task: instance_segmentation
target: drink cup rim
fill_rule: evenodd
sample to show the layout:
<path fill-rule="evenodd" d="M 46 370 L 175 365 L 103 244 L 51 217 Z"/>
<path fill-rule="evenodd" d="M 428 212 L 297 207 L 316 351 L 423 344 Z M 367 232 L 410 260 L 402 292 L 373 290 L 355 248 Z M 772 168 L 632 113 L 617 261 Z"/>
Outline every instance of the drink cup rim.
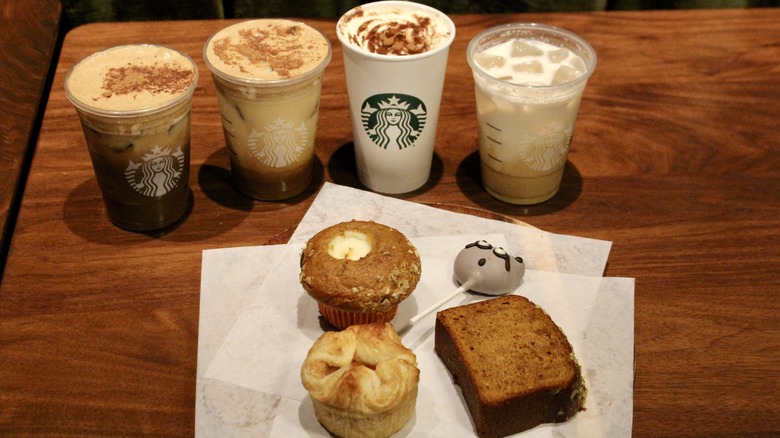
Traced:
<path fill-rule="evenodd" d="M 141 43 L 143 44 L 128 44 L 109 47 L 95 52 L 81 59 L 72 66 L 67 73 L 64 79 L 64 88 L 68 99 L 76 108 L 87 113 L 99 116 L 113 118 L 129 118 L 154 114 L 161 112 L 173 107 L 190 98 L 198 84 L 199 78 L 199 71 L 197 65 L 190 56 L 183 52 L 168 46 L 162 45 Z M 113 110 L 94 107 L 75 97 L 71 92 L 69 85 L 69 78 L 81 63 L 97 55 L 108 51 L 139 46 L 161 48 L 175 52 L 187 59 L 191 66 L 194 73 L 193 79 L 188 88 L 172 99 L 160 105 L 131 110 Z"/>
<path fill-rule="evenodd" d="M 383 0 L 360 5 L 353 8 L 341 16 L 336 25 L 336 34 L 344 49 L 348 50 L 370 59 L 379 60 L 389 62 L 407 62 L 423 58 L 427 58 L 448 50 L 454 40 L 456 33 L 456 27 L 448 15 L 430 6 L 423 4 L 410 1 L 387 0 Z M 450 29 L 450 34 L 446 41 L 432 50 L 417 54 L 411 55 L 390 55 L 373 53 L 358 47 L 350 43 L 342 34 L 339 29 L 343 19 L 357 9 L 370 10 L 376 8 L 398 6 L 415 10 L 422 10 L 440 16 Z"/>
<path fill-rule="evenodd" d="M 208 54 L 208 48 L 212 39 L 223 30 L 233 26 L 253 21 L 262 21 L 279 20 L 294 21 L 282 18 L 262 18 L 247 20 L 232 24 L 217 31 L 208 38 L 203 47 L 202 54 L 205 63 L 211 73 L 228 82 L 240 85 L 256 87 L 274 87 L 282 85 L 293 85 L 308 80 L 313 77 L 319 75 L 325 69 L 332 59 L 332 45 L 329 39 L 319 30 L 301 21 L 295 21 L 305 25 L 321 35 L 328 48 L 327 54 L 319 64 L 298 76 L 290 78 L 274 79 L 255 79 L 238 77 L 224 72 L 220 70 L 209 61 Z"/>
<path fill-rule="evenodd" d="M 470 41 L 466 51 L 467 60 L 473 72 L 492 82 L 520 89 L 535 90 L 551 89 L 569 87 L 576 87 L 585 83 L 596 69 L 597 57 L 595 50 L 587 40 L 575 33 L 566 29 L 552 25 L 531 22 L 529 23 L 512 23 L 491 27 L 479 33 Z M 584 73 L 573 80 L 557 84 L 544 85 L 532 84 L 519 84 L 493 77 L 474 61 L 474 57 L 478 42 L 488 35 L 499 34 L 516 30 L 538 30 L 567 38 L 580 44 L 591 59 L 584 59 L 587 69 Z"/>

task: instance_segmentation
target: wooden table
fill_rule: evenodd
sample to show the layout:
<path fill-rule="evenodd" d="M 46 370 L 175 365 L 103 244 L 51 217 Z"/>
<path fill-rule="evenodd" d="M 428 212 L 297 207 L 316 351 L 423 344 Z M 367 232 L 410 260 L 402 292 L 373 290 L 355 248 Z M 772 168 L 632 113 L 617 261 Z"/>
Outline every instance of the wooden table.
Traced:
<path fill-rule="evenodd" d="M 41 100 L 45 94 L 49 73 L 58 39 L 61 16 L 61 6 L 59 0 L 44 0 L 30 3 L 11 0 L 0 0 L 0 77 L 4 78 L 0 82 L 0 275 L 1 279 L 10 237 L 16 217 L 19 198 L 22 193 L 29 160 L 37 137 L 39 114 L 46 103 Z"/>
<path fill-rule="evenodd" d="M 450 52 L 432 179 L 426 188 L 401 197 L 415 202 L 456 204 L 517 218 L 546 230 L 614 241 L 606 275 L 636 277 L 635 340 L 636 362 L 634 436 L 776 436 L 780 431 L 780 305 L 780 149 L 777 142 L 780 114 L 780 9 L 762 10 L 676 11 L 466 16 L 453 16 L 459 32 Z M 186 436 L 193 435 L 201 255 L 203 249 L 263 244 L 288 234 L 307 210 L 320 184 L 288 202 L 253 202 L 231 189 L 214 88 L 200 55 L 205 38 L 230 21 L 98 24 L 74 29 L 65 39 L 12 243 L 0 297 L 0 435 L 123 435 Z M 195 96 L 192 123 L 192 171 L 193 208 L 185 222 L 173 230 L 154 234 L 134 234 L 114 227 L 106 218 L 76 115 L 61 89 L 66 71 L 77 59 L 106 46 L 134 42 L 162 43 L 184 50 L 197 61 L 202 75 Z M 539 21 L 566 27 L 586 37 L 598 51 L 598 66 L 583 99 L 562 190 L 552 201 L 533 207 L 512 206 L 494 200 L 479 185 L 472 75 L 464 58 L 469 39 L 487 27 L 513 21 Z M 310 21 L 334 42 L 334 57 L 325 74 L 316 151 L 321 163 L 318 179 L 357 187 L 341 55 L 332 21 Z"/>

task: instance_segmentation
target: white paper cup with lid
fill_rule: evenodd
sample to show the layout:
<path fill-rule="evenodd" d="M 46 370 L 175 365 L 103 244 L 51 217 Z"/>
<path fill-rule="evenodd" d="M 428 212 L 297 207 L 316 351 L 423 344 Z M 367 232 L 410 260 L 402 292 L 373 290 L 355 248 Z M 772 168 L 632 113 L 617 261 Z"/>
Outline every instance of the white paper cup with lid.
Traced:
<path fill-rule="evenodd" d="M 422 4 L 402 1 L 380 1 L 356 7 L 342 16 L 337 25 L 337 34 L 343 48 L 343 53 L 358 177 L 363 184 L 373 191 L 390 194 L 411 192 L 423 186 L 429 179 L 435 143 L 438 119 L 449 49 L 456 32 L 453 22 L 442 12 Z"/>

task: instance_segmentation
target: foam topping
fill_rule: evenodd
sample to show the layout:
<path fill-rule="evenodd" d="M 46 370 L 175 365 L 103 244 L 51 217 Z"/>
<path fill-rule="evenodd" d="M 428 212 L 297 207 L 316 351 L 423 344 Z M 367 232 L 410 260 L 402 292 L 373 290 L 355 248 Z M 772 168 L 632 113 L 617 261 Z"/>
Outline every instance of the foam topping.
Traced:
<path fill-rule="evenodd" d="M 226 74 L 243 79 L 258 80 L 275 80 L 293 78 L 314 69 L 330 56 L 329 44 L 322 34 L 304 23 L 278 19 L 261 19 L 247 21 L 230 26 L 218 32 L 210 39 L 206 48 L 206 58 L 213 68 Z"/>
<path fill-rule="evenodd" d="M 376 54 L 400 56 L 422 54 L 443 45 L 449 38 L 451 33 L 450 27 L 441 14 L 418 9 L 407 9 L 396 6 L 376 7 L 369 9 L 358 6 L 343 16 L 338 22 L 338 31 L 349 43 L 362 49 Z"/>
<path fill-rule="evenodd" d="M 148 45 L 132 45 L 115 47 L 94 54 L 86 58 L 73 67 L 66 81 L 66 88 L 72 98 L 85 105 L 102 110 L 119 111 L 129 111 L 146 109 L 164 105 L 179 96 L 190 88 L 197 77 L 196 67 L 188 57 L 172 49 L 160 46 Z"/>

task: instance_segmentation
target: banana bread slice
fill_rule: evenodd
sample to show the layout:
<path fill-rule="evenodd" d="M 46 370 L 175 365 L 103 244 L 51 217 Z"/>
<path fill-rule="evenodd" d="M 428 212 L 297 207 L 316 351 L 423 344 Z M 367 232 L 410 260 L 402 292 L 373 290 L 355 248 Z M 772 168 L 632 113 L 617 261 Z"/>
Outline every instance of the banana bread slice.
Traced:
<path fill-rule="evenodd" d="M 509 295 L 444 310 L 437 313 L 435 328 L 435 351 L 460 387 L 479 436 L 483 438 L 503 437 L 532 428 L 540 424 L 566 421 L 583 408 L 586 391 L 579 367 L 570 344 L 561 330 L 541 308 L 524 297 Z"/>

